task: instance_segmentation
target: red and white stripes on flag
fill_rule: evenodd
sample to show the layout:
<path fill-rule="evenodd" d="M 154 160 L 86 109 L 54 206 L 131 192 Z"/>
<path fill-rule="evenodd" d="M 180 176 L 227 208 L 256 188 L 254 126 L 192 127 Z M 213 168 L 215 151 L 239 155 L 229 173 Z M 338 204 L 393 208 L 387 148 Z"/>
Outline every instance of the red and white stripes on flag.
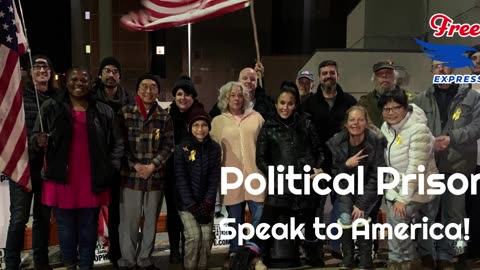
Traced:
<path fill-rule="evenodd" d="M 14 1 L 10 0 L 1 0 L 0 3 L 0 173 L 8 177 L 22 186 L 30 190 L 31 186 L 27 144 L 27 138 L 21 83 L 21 74 L 19 56 L 26 52 L 27 47 L 27 43 L 17 12 Z"/>
<path fill-rule="evenodd" d="M 189 23 L 193 23 L 208 19 L 245 8 L 249 5 L 249 0 L 143 0 L 142 2 L 144 9 L 124 15 L 120 20 L 121 25 L 125 28 L 134 31 L 152 31 L 163 28 L 167 28 L 181 26 Z"/>

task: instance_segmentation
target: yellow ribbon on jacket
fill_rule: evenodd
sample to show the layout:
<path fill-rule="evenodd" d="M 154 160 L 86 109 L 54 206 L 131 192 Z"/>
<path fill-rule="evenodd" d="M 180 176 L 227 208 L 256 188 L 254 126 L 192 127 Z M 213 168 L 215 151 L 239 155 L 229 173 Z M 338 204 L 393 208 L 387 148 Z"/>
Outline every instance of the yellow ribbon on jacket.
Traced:
<path fill-rule="evenodd" d="M 195 161 L 195 158 L 196 152 L 197 151 L 194 150 L 190 151 L 189 160 L 191 161 Z"/>
<path fill-rule="evenodd" d="M 155 140 L 159 140 L 160 138 L 160 129 L 156 129 L 155 132 Z"/>
<path fill-rule="evenodd" d="M 400 134 L 398 134 L 396 140 L 396 144 L 399 145 L 402 143 L 402 139 Z"/>
<path fill-rule="evenodd" d="M 453 120 L 458 120 L 460 117 L 462 113 L 462 112 L 461 108 L 457 108 L 452 117 Z"/>

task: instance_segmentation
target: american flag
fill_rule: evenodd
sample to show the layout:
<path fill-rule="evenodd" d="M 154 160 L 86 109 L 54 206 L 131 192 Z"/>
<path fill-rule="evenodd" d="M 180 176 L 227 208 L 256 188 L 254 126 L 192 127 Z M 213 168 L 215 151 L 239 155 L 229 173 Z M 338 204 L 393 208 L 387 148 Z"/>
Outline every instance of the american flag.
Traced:
<path fill-rule="evenodd" d="M 120 19 L 121 25 L 128 30 L 137 31 L 152 31 L 165 28 L 175 27 L 208 19 L 228 13 L 233 12 L 246 7 L 249 5 L 249 0 L 143 0 L 142 3 L 144 9 L 139 11 L 131 12 Z"/>
<path fill-rule="evenodd" d="M 12 0 L 0 0 L 0 173 L 10 178 L 21 185 L 30 190 L 31 189 L 30 174 L 28 159 L 27 139 L 23 103 L 21 84 L 21 76 L 19 56 L 26 52 L 27 44 L 16 9 L 15 4 Z"/>

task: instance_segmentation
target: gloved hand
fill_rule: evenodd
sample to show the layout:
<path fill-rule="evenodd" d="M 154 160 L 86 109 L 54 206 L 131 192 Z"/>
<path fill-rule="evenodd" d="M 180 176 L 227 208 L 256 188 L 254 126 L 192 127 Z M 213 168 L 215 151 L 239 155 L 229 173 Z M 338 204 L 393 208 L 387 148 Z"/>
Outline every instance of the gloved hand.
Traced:
<path fill-rule="evenodd" d="M 194 204 L 189 207 L 188 206 L 188 211 L 196 218 L 201 215 L 201 208 L 199 203 L 196 203 Z"/>
<path fill-rule="evenodd" d="M 199 205 L 199 214 L 200 214 L 196 219 L 199 224 L 207 224 L 213 221 L 213 214 L 215 205 L 212 202 L 205 200 L 206 201 L 202 201 Z"/>
<path fill-rule="evenodd" d="M 208 200 L 205 200 L 200 203 L 200 208 L 205 212 L 213 213 L 215 209 L 215 204 L 212 202 Z"/>

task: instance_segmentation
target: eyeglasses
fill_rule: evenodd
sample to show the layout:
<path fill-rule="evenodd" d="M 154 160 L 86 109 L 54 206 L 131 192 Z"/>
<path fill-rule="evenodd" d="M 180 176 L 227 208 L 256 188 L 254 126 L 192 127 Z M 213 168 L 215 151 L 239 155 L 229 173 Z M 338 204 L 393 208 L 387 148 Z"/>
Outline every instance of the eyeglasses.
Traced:
<path fill-rule="evenodd" d="M 151 85 L 145 84 L 140 84 L 139 87 L 140 90 L 143 91 L 147 91 L 149 88 L 151 92 L 157 92 L 158 90 L 158 86 L 154 84 L 149 84 Z"/>
<path fill-rule="evenodd" d="M 102 71 L 105 75 L 106 74 L 112 73 L 113 75 L 117 75 L 119 74 L 119 70 L 117 69 L 104 68 Z"/>
<path fill-rule="evenodd" d="M 48 65 L 44 64 L 34 64 L 33 66 L 33 70 L 38 71 L 42 69 L 42 68 L 46 71 L 50 71 L 50 67 Z"/>
<path fill-rule="evenodd" d="M 402 107 L 403 109 L 403 106 L 399 105 L 398 106 L 390 107 L 384 107 L 383 110 L 384 113 L 388 113 L 392 112 L 395 113 L 399 112 Z"/>

